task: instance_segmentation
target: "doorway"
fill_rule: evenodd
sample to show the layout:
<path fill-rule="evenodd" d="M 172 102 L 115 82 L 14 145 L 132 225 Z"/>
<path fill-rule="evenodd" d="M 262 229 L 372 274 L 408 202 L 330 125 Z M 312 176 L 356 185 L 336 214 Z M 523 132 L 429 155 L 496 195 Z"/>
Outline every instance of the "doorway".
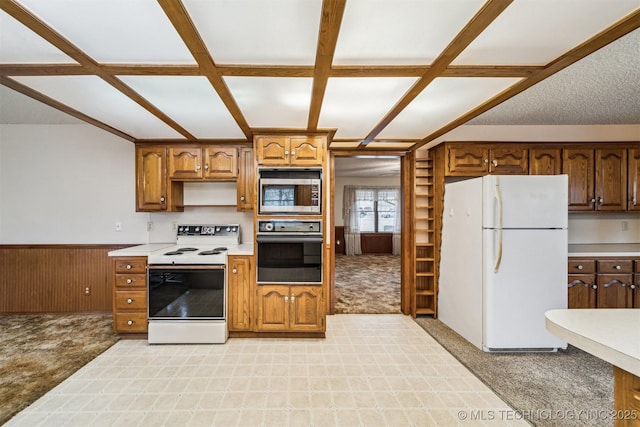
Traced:
<path fill-rule="evenodd" d="M 329 265 L 330 314 L 353 313 L 401 313 L 401 266 L 402 252 L 401 237 L 402 205 L 402 155 L 396 153 L 361 156 L 352 154 L 332 153 L 330 172 L 331 198 L 328 218 L 332 235 Z"/>

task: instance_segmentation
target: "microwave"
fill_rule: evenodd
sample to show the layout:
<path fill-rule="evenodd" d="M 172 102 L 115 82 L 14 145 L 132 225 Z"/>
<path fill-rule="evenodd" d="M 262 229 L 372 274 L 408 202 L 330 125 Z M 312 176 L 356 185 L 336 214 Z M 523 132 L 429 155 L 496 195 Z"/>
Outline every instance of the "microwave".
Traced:
<path fill-rule="evenodd" d="M 320 214 L 322 203 L 322 169 L 305 169 L 283 168 L 281 169 L 259 169 L 258 174 L 258 208 L 260 214 Z"/>

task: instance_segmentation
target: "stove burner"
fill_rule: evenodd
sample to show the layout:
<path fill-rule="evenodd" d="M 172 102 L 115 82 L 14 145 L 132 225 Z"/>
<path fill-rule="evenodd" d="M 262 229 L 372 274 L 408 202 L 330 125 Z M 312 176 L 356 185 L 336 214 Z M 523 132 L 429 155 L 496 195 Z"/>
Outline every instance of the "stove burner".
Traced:
<path fill-rule="evenodd" d="M 215 251 L 227 251 L 227 248 L 225 247 L 218 247 L 213 249 Z"/>
<path fill-rule="evenodd" d="M 200 252 L 199 251 L 199 255 L 214 255 L 221 254 L 221 252 L 215 249 L 211 250 L 208 250 Z"/>
<path fill-rule="evenodd" d="M 196 251 L 199 249 L 190 247 L 184 247 L 186 248 L 181 248 L 176 251 L 183 252 L 189 252 Z"/>
<path fill-rule="evenodd" d="M 169 256 L 177 255 L 181 255 L 184 253 L 178 250 L 176 251 L 171 251 L 164 254 L 165 255 L 171 255 Z"/>

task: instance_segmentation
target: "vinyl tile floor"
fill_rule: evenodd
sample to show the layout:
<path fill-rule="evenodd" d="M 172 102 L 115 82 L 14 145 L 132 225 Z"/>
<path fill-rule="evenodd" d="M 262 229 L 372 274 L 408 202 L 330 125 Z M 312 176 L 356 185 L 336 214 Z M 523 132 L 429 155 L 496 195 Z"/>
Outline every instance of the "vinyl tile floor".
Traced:
<path fill-rule="evenodd" d="M 151 426 L 350 426 L 516 426 L 529 424 L 446 351 L 407 315 L 367 315 L 348 314 L 327 316 L 326 339 L 229 339 L 225 345 L 148 345 L 146 340 L 121 340 L 9 421 L 5 426 Z"/>

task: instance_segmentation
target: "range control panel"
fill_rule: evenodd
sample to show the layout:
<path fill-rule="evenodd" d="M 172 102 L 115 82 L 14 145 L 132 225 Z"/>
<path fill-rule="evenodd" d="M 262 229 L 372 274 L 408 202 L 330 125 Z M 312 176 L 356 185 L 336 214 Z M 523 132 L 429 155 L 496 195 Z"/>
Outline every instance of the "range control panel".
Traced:
<path fill-rule="evenodd" d="M 239 234 L 239 224 L 231 224 L 229 225 L 179 225 L 177 229 L 177 236 L 233 236 Z"/>
<path fill-rule="evenodd" d="M 322 233 L 322 221 L 317 221 L 311 220 L 307 221 L 299 220 L 260 220 L 258 223 L 258 233 L 311 233 L 318 234 Z"/>

